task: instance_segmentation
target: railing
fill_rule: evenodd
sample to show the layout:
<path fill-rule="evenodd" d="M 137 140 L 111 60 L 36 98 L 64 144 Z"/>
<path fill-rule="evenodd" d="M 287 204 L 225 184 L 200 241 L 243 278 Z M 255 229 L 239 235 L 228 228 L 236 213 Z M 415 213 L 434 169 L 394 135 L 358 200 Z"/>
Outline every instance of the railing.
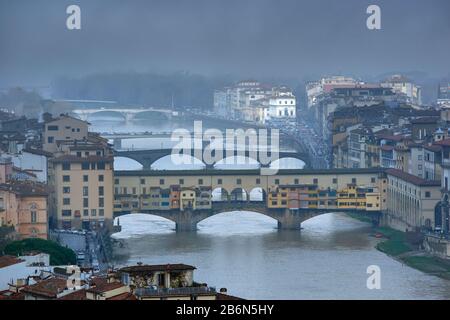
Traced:
<path fill-rule="evenodd" d="M 139 288 L 135 289 L 135 294 L 138 296 L 149 296 L 170 295 L 184 295 L 197 294 L 212 293 L 216 293 L 216 289 L 213 287 L 181 287 L 179 288 Z"/>

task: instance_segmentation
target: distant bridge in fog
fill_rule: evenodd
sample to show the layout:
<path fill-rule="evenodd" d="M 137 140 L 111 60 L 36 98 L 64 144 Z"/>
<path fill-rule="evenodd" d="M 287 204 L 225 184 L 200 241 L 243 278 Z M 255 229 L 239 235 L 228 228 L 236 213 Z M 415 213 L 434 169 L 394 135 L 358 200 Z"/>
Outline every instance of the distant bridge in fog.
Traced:
<path fill-rule="evenodd" d="M 147 108 L 128 108 L 124 107 L 112 108 L 102 107 L 103 108 L 80 109 L 71 110 L 73 114 L 82 120 L 87 121 L 89 117 L 96 114 L 97 115 L 105 113 L 115 113 L 120 115 L 125 121 L 129 121 L 135 118 L 137 115 L 147 113 L 160 113 L 166 115 L 168 119 L 173 115 L 178 115 L 178 113 L 169 109 Z"/>

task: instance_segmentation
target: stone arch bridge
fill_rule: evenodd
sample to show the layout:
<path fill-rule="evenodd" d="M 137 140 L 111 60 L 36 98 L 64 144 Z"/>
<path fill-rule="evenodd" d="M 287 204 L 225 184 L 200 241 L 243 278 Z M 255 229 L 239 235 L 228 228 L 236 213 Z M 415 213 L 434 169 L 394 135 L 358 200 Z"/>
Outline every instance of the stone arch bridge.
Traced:
<path fill-rule="evenodd" d="M 142 164 L 144 170 L 146 169 L 150 169 L 152 164 L 158 160 L 169 155 L 171 155 L 173 150 L 169 148 L 164 149 L 142 150 L 115 151 L 114 155 L 120 157 L 124 157 L 132 159 Z M 281 151 L 277 154 L 279 159 L 288 158 L 293 158 L 301 160 L 305 163 L 305 168 L 310 168 L 310 161 L 309 156 L 307 153 L 292 151 Z M 196 152 L 199 151 L 192 148 L 189 155 L 195 158 Z M 251 158 L 251 153 L 247 148 L 244 153 L 246 158 Z M 261 163 L 260 159 L 260 155 L 261 154 L 257 153 L 257 159 L 253 159 L 260 163 Z M 236 150 L 234 150 L 233 155 L 237 157 L 240 153 Z M 215 164 L 211 164 L 206 166 L 211 169 Z M 197 159 L 202 162 L 202 159 Z M 269 165 L 263 165 L 264 167 Z"/>

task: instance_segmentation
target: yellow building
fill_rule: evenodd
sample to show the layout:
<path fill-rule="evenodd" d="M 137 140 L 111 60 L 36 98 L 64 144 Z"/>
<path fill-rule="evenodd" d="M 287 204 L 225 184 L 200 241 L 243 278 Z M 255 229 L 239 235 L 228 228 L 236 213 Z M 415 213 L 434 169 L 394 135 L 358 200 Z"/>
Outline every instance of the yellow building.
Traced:
<path fill-rule="evenodd" d="M 102 138 L 97 134 L 87 132 L 88 123 L 66 116 L 61 117 L 46 124 L 45 136 L 50 137 L 59 137 L 51 143 L 45 141 L 44 146 L 53 153 L 54 157 L 49 160 L 48 167 L 48 182 L 52 189 L 49 203 L 51 218 L 51 223 L 54 227 L 68 229 L 94 229 L 106 227 L 111 229 L 113 222 L 113 169 L 113 151 L 106 139 Z"/>
<path fill-rule="evenodd" d="M 182 188 L 180 195 L 180 210 L 183 211 L 189 209 L 195 210 L 196 208 L 196 193 L 195 189 L 191 188 Z"/>
<path fill-rule="evenodd" d="M 77 119 L 67 115 L 62 114 L 61 116 L 45 123 L 45 126 L 43 136 L 43 150 L 49 152 L 54 153 L 58 150 L 60 145 L 66 142 L 72 141 L 76 140 L 81 141 L 85 140 L 88 136 L 88 123 L 84 121 Z"/>

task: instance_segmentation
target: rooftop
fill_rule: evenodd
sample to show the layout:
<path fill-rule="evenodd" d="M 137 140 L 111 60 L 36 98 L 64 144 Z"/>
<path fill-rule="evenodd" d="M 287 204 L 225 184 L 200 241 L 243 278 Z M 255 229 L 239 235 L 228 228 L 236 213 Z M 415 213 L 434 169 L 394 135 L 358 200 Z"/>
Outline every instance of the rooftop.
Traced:
<path fill-rule="evenodd" d="M 137 273 L 146 272 L 167 271 L 184 271 L 197 269 L 193 266 L 184 264 L 162 264 L 160 265 L 141 265 L 125 267 L 120 269 L 119 271 L 128 273 L 139 272 Z"/>
<path fill-rule="evenodd" d="M 26 261 L 16 257 L 8 255 L 4 255 L 6 256 L 0 256 L 0 268 L 8 267 L 9 266 L 20 263 Z"/>
<path fill-rule="evenodd" d="M 33 285 L 25 286 L 22 290 L 22 292 L 34 295 L 43 296 L 47 298 L 57 298 L 57 295 L 63 292 L 67 287 L 67 280 L 65 279 L 54 277 L 56 278 L 52 278 L 45 280 L 43 280 Z"/>
<path fill-rule="evenodd" d="M 439 181 L 426 180 L 422 178 L 416 176 L 405 172 L 398 169 L 387 169 L 386 172 L 387 174 L 401 179 L 405 181 L 413 184 L 419 186 L 431 186 L 429 187 L 436 186 L 441 186 L 441 182 Z"/>

